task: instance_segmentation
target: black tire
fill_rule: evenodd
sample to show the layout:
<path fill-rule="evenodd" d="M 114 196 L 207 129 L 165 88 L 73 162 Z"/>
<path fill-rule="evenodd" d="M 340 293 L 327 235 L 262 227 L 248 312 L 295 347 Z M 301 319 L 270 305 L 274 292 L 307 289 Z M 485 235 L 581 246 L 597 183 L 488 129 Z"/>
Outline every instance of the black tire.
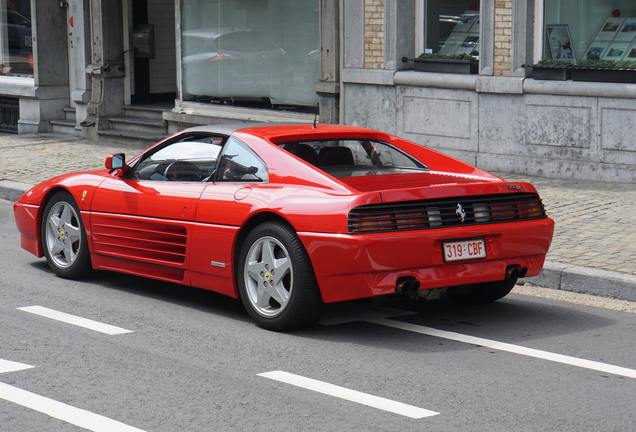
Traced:
<path fill-rule="evenodd" d="M 514 279 L 492 282 L 458 286 L 447 288 L 446 295 L 450 298 L 461 303 L 478 304 L 490 303 L 505 297 L 513 288 L 517 281 L 516 277 Z"/>
<path fill-rule="evenodd" d="M 61 191 L 54 194 L 48 201 L 44 209 L 41 224 L 41 234 L 43 251 L 49 266 L 58 276 L 68 279 L 77 279 L 87 275 L 92 269 L 86 234 L 77 204 L 69 192 Z"/>
<path fill-rule="evenodd" d="M 311 262 L 304 247 L 292 228 L 283 222 L 271 221 L 260 224 L 249 233 L 240 251 L 237 269 L 237 280 L 241 299 L 248 313 L 258 325 L 270 330 L 285 331 L 304 327 L 314 323 L 322 316 L 323 304 Z"/>

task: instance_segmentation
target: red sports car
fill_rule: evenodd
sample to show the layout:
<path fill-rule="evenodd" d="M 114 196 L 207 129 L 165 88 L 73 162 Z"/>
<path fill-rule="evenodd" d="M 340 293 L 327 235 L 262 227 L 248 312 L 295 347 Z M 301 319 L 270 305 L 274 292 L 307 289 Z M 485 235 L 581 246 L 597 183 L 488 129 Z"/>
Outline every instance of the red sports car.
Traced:
<path fill-rule="evenodd" d="M 369 129 L 338 125 L 253 125 L 243 124 L 196 127 L 184 130 L 126 162 L 123 153 L 108 156 L 103 170 L 62 175 L 37 185 L 20 198 L 13 208 L 23 248 L 39 257 L 44 256 L 54 273 L 65 278 L 78 278 L 95 269 L 129 273 L 216 291 L 242 300 L 249 314 L 259 325 L 272 330 L 286 330 L 315 323 L 326 303 L 399 293 L 429 297 L 443 293 L 459 301 L 490 302 L 507 295 L 519 277 L 539 275 L 555 229 L 535 188 L 528 183 L 508 182 L 465 163 L 400 138 Z"/>

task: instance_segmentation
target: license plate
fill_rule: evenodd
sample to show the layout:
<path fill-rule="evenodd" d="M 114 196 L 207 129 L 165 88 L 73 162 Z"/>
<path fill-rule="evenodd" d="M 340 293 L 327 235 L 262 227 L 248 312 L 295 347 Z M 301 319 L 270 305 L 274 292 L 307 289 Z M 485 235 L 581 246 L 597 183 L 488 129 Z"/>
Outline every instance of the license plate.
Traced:
<path fill-rule="evenodd" d="M 478 239 L 476 240 L 449 242 L 443 243 L 444 259 L 447 262 L 485 258 L 486 254 L 485 243 L 483 239 Z"/>

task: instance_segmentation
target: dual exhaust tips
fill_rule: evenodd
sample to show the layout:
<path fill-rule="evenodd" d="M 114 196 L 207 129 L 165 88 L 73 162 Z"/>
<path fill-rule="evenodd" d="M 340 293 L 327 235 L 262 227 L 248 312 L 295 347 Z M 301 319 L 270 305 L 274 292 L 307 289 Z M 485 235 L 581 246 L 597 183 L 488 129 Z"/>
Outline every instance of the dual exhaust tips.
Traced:
<path fill-rule="evenodd" d="M 395 294 L 412 294 L 418 291 L 420 287 L 420 282 L 413 276 L 404 276 L 402 277 L 398 277 L 396 281 L 396 289 Z"/>
<path fill-rule="evenodd" d="M 403 276 L 397 278 L 395 294 L 412 294 L 417 292 L 420 287 L 420 282 L 413 276 Z M 505 280 L 511 282 L 513 286 L 518 279 L 526 276 L 528 269 L 519 265 L 510 265 L 506 267 L 505 276 Z"/>

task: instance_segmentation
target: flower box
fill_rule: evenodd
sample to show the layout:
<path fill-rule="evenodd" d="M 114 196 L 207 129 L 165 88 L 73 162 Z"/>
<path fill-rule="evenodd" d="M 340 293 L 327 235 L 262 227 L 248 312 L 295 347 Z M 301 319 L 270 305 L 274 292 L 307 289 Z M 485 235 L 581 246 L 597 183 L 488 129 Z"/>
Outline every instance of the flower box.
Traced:
<path fill-rule="evenodd" d="M 571 78 L 574 81 L 608 82 L 621 83 L 636 83 L 636 68 L 620 67 L 607 67 L 585 66 L 570 66 Z"/>
<path fill-rule="evenodd" d="M 571 70 L 569 66 L 545 65 L 532 65 L 532 77 L 537 80 L 567 80 L 571 79 Z"/>
<path fill-rule="evenodd" d="M 636 83 L 636 67 L 608 66 L 584 65 L 562 65 L 535 64 L 531 65 L 523 65 L 523 66 L 532 68 L 532 78 L 539 80 L 566 80 L 596 82 L 631 83 Z"/>
<path fill-rule="evenodd" d="M 477 74 L 479 69 L 479 60 L 463 60 L 435 58 L 414 58 L 415 66 L 416 71 L 445 73 L 466 74 Z"/>

